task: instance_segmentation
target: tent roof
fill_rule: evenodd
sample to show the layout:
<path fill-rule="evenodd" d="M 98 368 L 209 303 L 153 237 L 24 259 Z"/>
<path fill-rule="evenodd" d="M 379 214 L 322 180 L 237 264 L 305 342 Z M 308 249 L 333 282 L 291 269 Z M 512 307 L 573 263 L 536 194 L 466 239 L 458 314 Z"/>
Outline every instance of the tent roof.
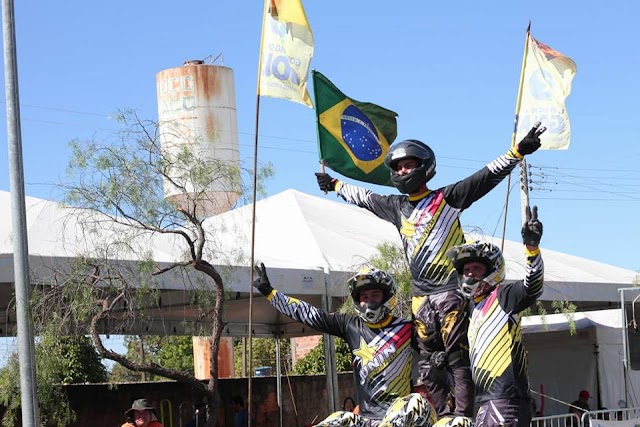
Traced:
<path fill-rule="evenodd" d="M 376 245 L 386 241 L 401 244 L 395 227 L 365 210 L 348 204 L 291 190 L 258 201 L 256 208 L 255 259 L 265 263 L 274 287 L 319 305 L 323 295 L 342 297 L 346 294 L 345 279 L 369 258 L 377 253 Z M 28 197 L 26 202 L 31 274 L 37 280 L 49 274 L 52 266 L 79 253 L 91 253 L 100 237 L 87 234 L 78 221 L 79 210 L 67 208 L 56 202 Z M 619 304 L 618 288 L 628 287 L 636 276 L 635 272 L 543 248 L 545 267 L 545 290 L 541 299 L 547 301 L 566 299 L 587 305 Z M 235 323 L 248 318 L 246 298 L 249 290 L 249 264 L 252 206 L 247 205 L 205 220 L 205 229 L 209 233 L 208 258 L 214 265 L 225 266 L 225 286 L 233 295 L 233 301 L 228 302 L 225 319 L 230 331 Z M 189 288 L 184 281 L 195 280 L 193 274 L 175 272 L 164 276 L 160 284 L 166 306 L 174 307 L 173 312 L 167 308 L 162 310 L 162 328 L 180 330 L 179 324 L 189 319 Z M 3 301 L 10 301 L 13 289 L 13 255 L 11 221 L 4 221 L 0 226 L 0 295 Z M 153 248 L 154 259 L 167 264 L 178 259 L 185 250 L 171 236 L 140 236 L 140 245 Z M 507 264 L 507 280 L 520 280 L 524 275 L 524 255 L 521 243 L 505 241 L 504 253 Z M 272 325 L 285 323 L 289 319 L 277 316 L 272 308 L 265 305 L 264 310 L 254 311 L 254 323 Z M 0 191 L 0 216 L 11 218 L 9 193 Z M 105 219 L 98 214 L 89 213 L 99 219 Z M 500 245 L 499 239 L 487 238 Z M 128 253 L 128 259 L 135 261 L 135 257 Z M 7 320 L 0 314 L 0 324 Z M 274 329 L 265 325 L 265 331 Z M 254 301 L 263 300 L 260 295 Z"/>
<path fill-rule="evenodd" d="M 605 327 L 618 329 L 622 328 L 622 316 L 620 308 L 616 309 L 610 309 L 593 311 L 577 312 L 572 314 L 571 318 L 575 324 L 577 330 L 594 327 L 598 328 Z M 550 314 L 545 316 L 527 316 L 522 318 L 522 329 L 524 333 L 536 333 L 570 330 L 569 318 L 564 314 Z"/>

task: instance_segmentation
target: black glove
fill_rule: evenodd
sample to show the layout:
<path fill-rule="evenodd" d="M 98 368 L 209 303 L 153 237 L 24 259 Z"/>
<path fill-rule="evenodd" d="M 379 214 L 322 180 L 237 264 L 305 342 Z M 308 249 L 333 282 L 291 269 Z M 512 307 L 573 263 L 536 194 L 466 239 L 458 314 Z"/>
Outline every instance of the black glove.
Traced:
<path fill-rule="evenodd" d="M 337 179 L 332 178 L 329 174 L 325 173 L 315 173 L 320 190 L 325 191 L 323 192 L 335 191 L 335 186 Z"/>
<path fill-rule="evenodd" d="M 448 361 L 448 353 L 443 351 L 437 351 L 433 353 L 432 354 L 430 358 L 430 362 L 432 366 L 438 369 L 441 369 L 445 367 Z"/>
<path fill-rule="evenodd" d="M 535 246 L 539 246 L 543 231 L 543 227 L 542 223 L 538 221 L 537 206 L 534 206 L 532 211 L 527 205 L 526 210 L 526 221 L 522 228 L 522 233 L 523 243 L 526 245 Z"/>
<path fill-rule="evenodd" d="M 546 127 L 540 127 L 541 123 L 537 122 L 529 132 L 517 145 L 517 149 L 520 154 L 524 156 L 532 153 L 536 151 L 541 145 L 539 136 L 546 131 Z"/>
<path fill-rule="evenodd" d="M 263 263 L 259 263 L 261 264 L 254 267 L 255 272 L 254 279 L 252 285 L 260 291 L 264 296 L 268 296 L 272 291 L 273 289 L 266 273 L 266 269 Z"/>

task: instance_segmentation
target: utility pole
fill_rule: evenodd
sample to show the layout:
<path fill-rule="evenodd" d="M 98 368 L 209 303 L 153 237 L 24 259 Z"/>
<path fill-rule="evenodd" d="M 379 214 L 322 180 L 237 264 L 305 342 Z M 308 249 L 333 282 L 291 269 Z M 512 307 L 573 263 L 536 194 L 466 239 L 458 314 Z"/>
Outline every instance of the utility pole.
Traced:
<path fill-rule="evenodd" d="M 20 118 L 14 7 L 13 0 L 2 0 L 2 19 L 3 27 L 5 87 L 10 179 L 10 189 L 14 251 L 14 280 L 16 303 L 18 350 L 20 374 L 22 427 L 36 427 L 39 416 L 36 387 L 34 340 L 29 305 L 30 291 L 28 257 L 28 244 L 26 224 L 26 216 Z"/>

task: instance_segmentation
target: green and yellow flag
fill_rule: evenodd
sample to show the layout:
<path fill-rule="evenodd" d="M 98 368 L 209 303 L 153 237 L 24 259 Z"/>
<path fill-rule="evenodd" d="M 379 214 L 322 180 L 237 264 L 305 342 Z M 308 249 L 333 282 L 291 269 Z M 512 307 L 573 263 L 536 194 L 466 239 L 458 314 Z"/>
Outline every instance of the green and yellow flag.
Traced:
<path fill-rule="evenodd" d="M 318 125 L 318 138 L 320 159 L 326 166 L 343 175 L 356 180 L 383 185 L 391 185 L 389 171 L 384 164 L 384 159 L 391 144 L 397 135 L 396 113 L 371 103 L 357 101 L 346 96 L 323 75 L 313 69 L 314 92 Z"/>

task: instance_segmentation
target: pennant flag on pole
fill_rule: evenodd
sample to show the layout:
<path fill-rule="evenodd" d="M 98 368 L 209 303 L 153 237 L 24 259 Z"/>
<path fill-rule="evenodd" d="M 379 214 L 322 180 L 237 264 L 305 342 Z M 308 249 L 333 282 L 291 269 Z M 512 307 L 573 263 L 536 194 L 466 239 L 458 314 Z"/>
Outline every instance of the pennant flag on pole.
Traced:
<path fill-rule="evenodd" d="M 314 49 L 313 36 L 301 0 L 266 0 L 262 32 L 262 38 L 260 56 L 261 60 L 258 95 L 289 100 L 313 107 L 312 103 L 307 90 L 308 72 Z"/>
<path fill-rule="evenodd" d="M 323 75 L 314 70 L 313 75 L 317 119 L 320 160 L 327 166 L 338 173 L 356 180 L 383 185 L 391 185 L 389 171 L 384 164 L 384 159 L 391 144 L 397 135 L 396 113 L 371 103 L 357 101 L 346 96 Z"/>
<path fill-rule="evenodd" d="M 541 149 L 556 150 L 569 148 L 571 132 L 569 118 L 564 102 L 571 92 L 571 86 L 577 67 L 574 61 L 535 39 L 529 35 L 527 43 L 526 61 L 519 114 L 517 124 L 516 141 L 521 140 L 536 122 L 540 121 L 548 129 L 541 140 L 542 144 Z"/>

